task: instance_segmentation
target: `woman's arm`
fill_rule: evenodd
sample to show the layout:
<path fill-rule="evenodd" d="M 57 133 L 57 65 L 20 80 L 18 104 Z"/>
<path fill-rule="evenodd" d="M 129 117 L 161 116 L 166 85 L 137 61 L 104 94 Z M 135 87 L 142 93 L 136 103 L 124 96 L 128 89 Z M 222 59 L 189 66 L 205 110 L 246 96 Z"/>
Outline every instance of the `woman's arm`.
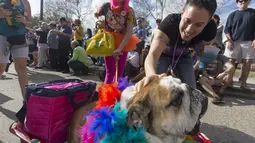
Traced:
<path fill-rule="evenodd" d="M 223 31 L 223 25 L 221 23 L 217 28 L 217 32 L 219 32 Z"/>
<path fill-rule="evenodd" d="M 23 4 L 24 4 L 25 14 L 24 16 L 22 15 L 17 16 L 16 20 L 19 22 L 23 23 L 26 27 L 30 27 L 32 23 L 31 24 L 32 19 L 31 12 L 30 2 L 29 4 L 28 0 L 22 0 Z"/>
<path fill-rule="evenodd" d="M 169 41 L 169 39 L 167 35 L 161 31 L 160 30 L 156 30 L 153 37 L 152 38 L 151 48 L 150 49 L 145 61 L 145 68 L 146 76 L 156 75 L 156 63 L 161 55 L 164 49 Z"/>

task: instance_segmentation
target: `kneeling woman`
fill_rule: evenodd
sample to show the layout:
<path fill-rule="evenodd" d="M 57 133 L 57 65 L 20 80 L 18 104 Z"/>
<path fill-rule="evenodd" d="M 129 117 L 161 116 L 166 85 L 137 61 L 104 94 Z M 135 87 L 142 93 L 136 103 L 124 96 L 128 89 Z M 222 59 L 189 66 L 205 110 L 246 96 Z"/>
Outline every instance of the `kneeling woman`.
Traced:
<path fill-rule="evenodd" d="M 196 89 L 196 82 L 193 67 L 193 61 L 190 55 L 189 47 L 193 47 L 198 44 L 203 51 L 203 46 L 209 44 L 214 38 L 217 32 L 217 28 L 215 22 L 211 19 L 217 7 L 217 3 L 216 0 L 188 0 L 183 8 L 182 13 L 176 14 L 171 14 L 166 17 L 162 22 L 159 27 L 157 31 L 155 31 L 150 50 L 148 55 L 145 61 L 145 65 L 146 77 L 144 81 L 148 82 L 152 79 L 158 76 L 158 74 L 166 73 L 169 67 L 171 68 L 173 73 L 179 78 L 180 78 L 182 82 L 186 83 Z M 157 70 L 155 69 L 157 64 Z"/>

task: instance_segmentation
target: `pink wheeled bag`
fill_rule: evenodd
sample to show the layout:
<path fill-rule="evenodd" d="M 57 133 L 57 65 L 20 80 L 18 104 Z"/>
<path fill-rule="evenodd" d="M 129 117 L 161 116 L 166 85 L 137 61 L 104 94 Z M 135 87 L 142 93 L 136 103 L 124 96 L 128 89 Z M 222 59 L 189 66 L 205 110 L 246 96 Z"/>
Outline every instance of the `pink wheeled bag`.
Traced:
<path fill-rule="evenodd" d="M 68 79 L 66 80 L 60 80 L 38 84 L 34 84 L 27 86 L 27 93 L 24 105 L 20 111 L 16 115 L 19 120 L 23 125 L 22 130 L 32 139 L 36 139 L 40 141 L 40 143 L 64 143 L 67 138 L 69 122 L 71 117 L 74 110 L 90 102 L 97 97 L 95 93 L 96 87 L 96 83 L 92 82 L 84 82 L 80 80 L 76 79 Z"/>

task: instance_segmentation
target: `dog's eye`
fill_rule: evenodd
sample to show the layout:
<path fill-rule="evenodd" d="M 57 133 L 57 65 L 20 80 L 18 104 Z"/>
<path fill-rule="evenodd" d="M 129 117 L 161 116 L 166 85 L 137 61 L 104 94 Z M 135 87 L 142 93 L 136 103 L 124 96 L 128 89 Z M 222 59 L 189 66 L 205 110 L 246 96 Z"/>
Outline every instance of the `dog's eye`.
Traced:
<path fill-rule="evenodd" d="M 177 98 L 177 99 L 171 102 L 170 102 L 169 106 L 175 106 L 176 107 L 181 105 L 182 103 L 182 98 Z"/>
<path fill-rule="evenodd" d="M 174 107 L 178 107 L 182 104 L 182 100 L 184 95 L 184 92 L 183 91 L 180 91 L 176 92 L 176 94 L 173 100 L 169 103 L 167 107 L 174 106 Z"/>

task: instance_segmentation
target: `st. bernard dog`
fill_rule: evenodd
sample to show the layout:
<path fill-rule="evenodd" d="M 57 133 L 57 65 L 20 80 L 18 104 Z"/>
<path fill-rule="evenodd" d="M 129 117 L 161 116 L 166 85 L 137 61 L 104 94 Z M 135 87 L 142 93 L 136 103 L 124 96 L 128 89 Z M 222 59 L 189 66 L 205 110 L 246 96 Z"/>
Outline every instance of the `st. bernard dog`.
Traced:
<path fill-rule="evenodd" d="M 120 102 L 121 104 L 121 108 L 128 108 L 128 115 L 126 120 L 129 125 L 134 127 L 138 125 L 143 125 L 147 130 L 146 136 L 148 139 L 148 143 L 181 143 L 185 140 L 186 134 L 191 133 L 199 120 L 205 113 L 207 109 L 208 101 L 207 97 L 203 95 L 199 90 L 193 89 L 186 84 L 182 83 L 179 79 L 168 76 L 166 77 L 161 77 L 153 81 L 139 91 L 136 91 L 134 86 L 129 87 L 123 91 Z M 84 109 L 86 110 L 91 109 L 91 104 L 89 108 L 85 106 L 83 110 L 78 111 L 77 116 L 78 114 L 81 118 L 84 114 Z M 70 142 L 77 143 L 73 141 L 78 139 L 69 139 Z M 71 138 L 73 138 L 74 133 L 78 131 L 71 130 L 73 134 Z M 76 120 L 76 125 L 77 123 L 76 118 L 71 120 Z"/>

